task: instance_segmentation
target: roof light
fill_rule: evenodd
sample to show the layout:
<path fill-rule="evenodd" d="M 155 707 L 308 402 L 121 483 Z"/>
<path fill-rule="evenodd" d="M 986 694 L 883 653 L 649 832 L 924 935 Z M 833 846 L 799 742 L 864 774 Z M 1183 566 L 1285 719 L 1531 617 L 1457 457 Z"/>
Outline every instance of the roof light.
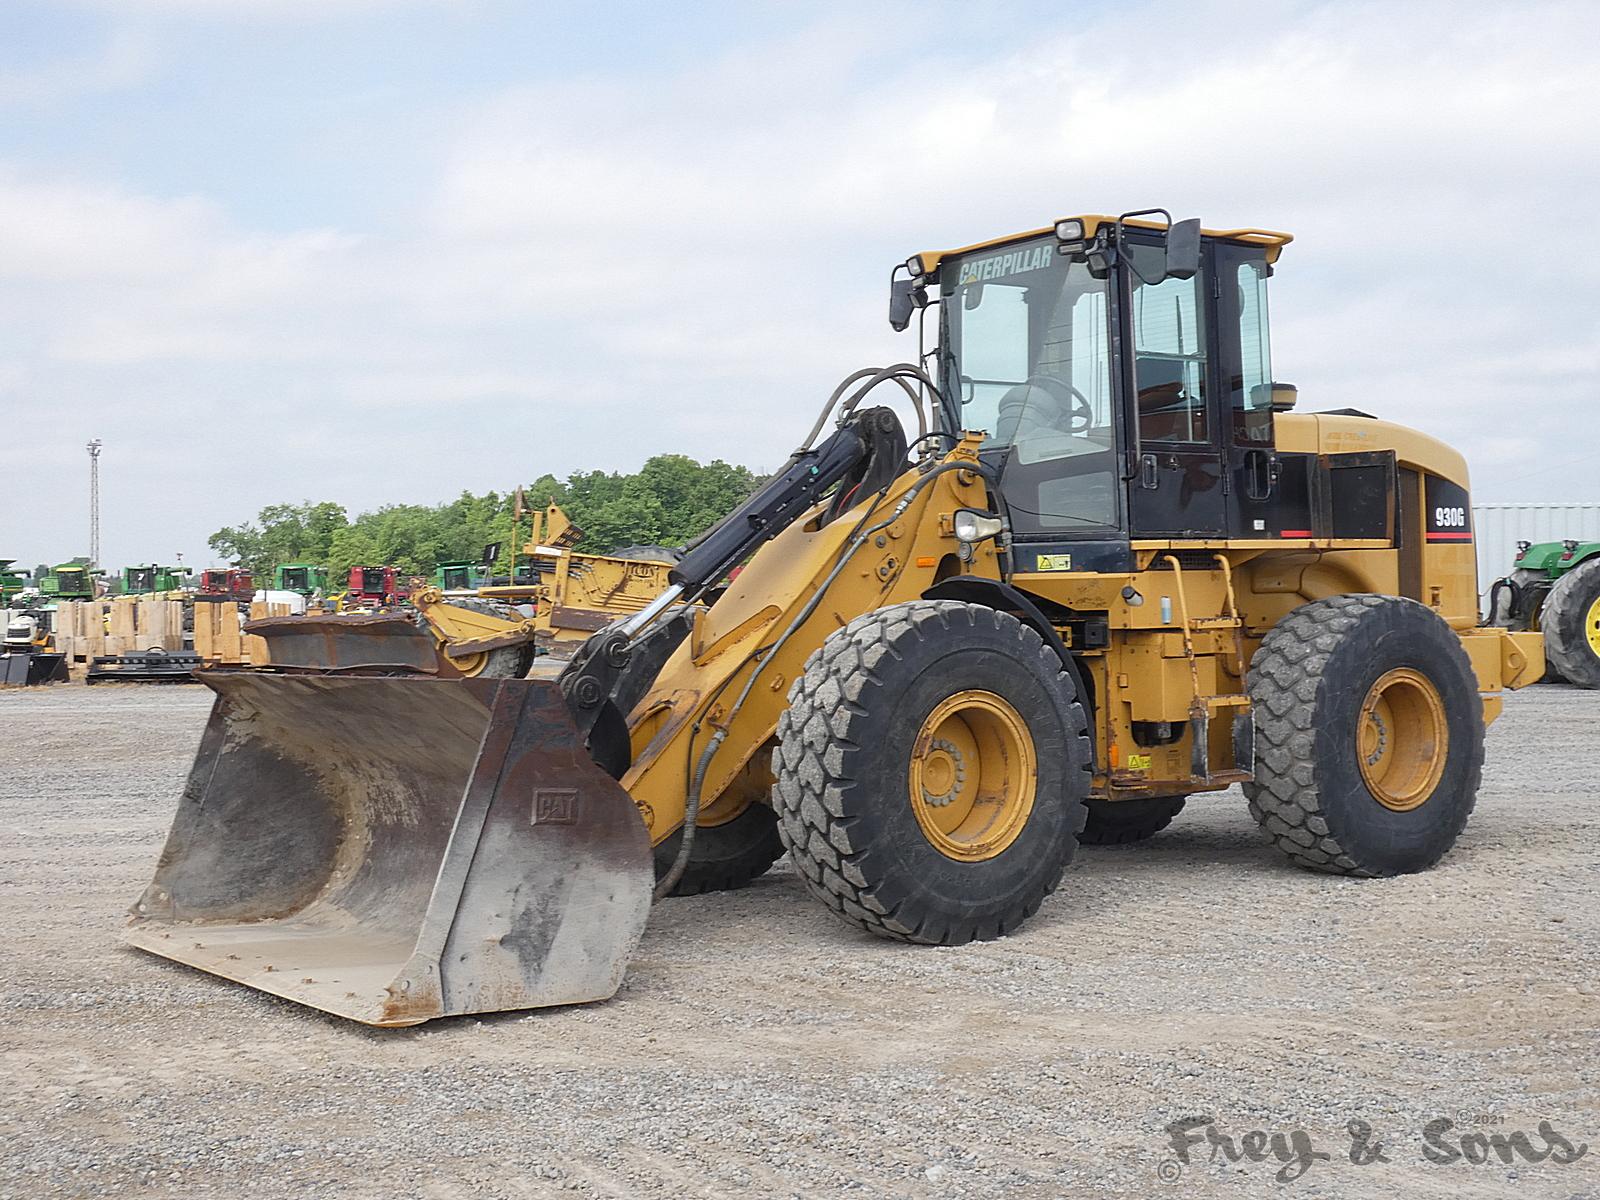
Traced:
<path fill-rule="evenodd" d="M 915 255 L 908 259 L 905 265 L 909 273 L 914 277 L 920 277 L 927 273 L 924 268 L 924 262 L 921 255 Z"/>
<path fill-rule="evenodd" d="M 1085 236 L 1085 226 L 1081 218 L 1059 220 L 1055 225 L 1055 235 L 1058 241 L 1065 242 L 1082 241 Z"/>

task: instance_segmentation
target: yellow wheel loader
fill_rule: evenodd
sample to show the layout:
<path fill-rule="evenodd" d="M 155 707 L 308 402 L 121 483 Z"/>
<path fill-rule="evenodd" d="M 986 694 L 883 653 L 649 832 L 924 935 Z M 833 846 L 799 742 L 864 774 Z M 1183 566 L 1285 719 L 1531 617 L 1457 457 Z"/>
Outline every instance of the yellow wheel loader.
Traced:
<path fill-rule="evenodd" d="M 1475 803 L 1486 723 L 1500 712 L 1502 690 L 1540 678 L 1540 638 L 1479 626 L 1467 472 L 1461 456 L 1432 438 L 1349 409 L 1302 413 L 1270 368 L 1266 283 L 1290 236 L 1254 229 L 1206 230 L 1155 211 L 1064 219 L 1043 229 L 910 259 L 891 274 L 891 324 L 920 327 L 916 360 L 849 376 L 785 467 L 688 550 L 650 604 L 592 634 L 555 679 L 209 673 L 216 703 L 153 881 L 132 910 L 133 945 L 371 1025 L 602 999 L 616 990 L 654 898 L 748 883 L 786 850 L 813 894 L 844 921 L 884 938 L 944 946 L 1011 933 L 1048 901 L 1082 841 L 1135 841 L 1166 825 L 1189 796 L 1239 784 L 1268 838 L 1303 867 L 1355 877 L 1426 869 L 1451 848 Z M 906 398 L 918 419 L 909 437 L 893 409 L 863 403 L 882 384 Z"/>

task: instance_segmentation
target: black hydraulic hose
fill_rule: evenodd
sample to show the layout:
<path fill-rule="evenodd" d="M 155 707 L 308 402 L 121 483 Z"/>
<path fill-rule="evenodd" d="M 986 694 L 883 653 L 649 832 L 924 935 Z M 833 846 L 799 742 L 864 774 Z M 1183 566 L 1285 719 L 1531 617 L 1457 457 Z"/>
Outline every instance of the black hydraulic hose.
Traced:
<path fill-rule="evenodd" d="M 824 492 L 842 479 L 867 458 L 872 444 L 863 428 L 865 421 L 880 418 L 895 421 L 890 410 L 868 410 L 840 427 L 816 448 L 797 452 L 782 469 L 717 525 L 669 570 L 668 580 L 690 592 L 712 585 L 733 566 L 812 507 Z"/>
<path fill-rule="evenodd" d="M 892 380 L 898 383 L 910 398 L 918 417 L 919 435 L 928 432 L 927 418 L 919 397 L 906 381 L 907 377 L 927 383 L 931 386 L 931 381 L 917 364 L 898 363 L 887 367 L 868 367 L 855 371 L 839 384 L 823 407 L 814 424 L 802 442 L 801 450 L 809 449 L 844 394 L 852 385 L 864 379 L 869 381 L 859 388 L 845 404 L 845 413 L 852 411 L 868 393 L 881 383 Z"/>
<path fill-rule="evenodd" d="M 762 670 L 815 611 L 825 594 L 854 555 L 875 534 L 887 528 L 902 516 L 914 498 L 936 478 L 951 471 L 967 470 L 986 477 L 999 490 L 991 472 L 983 463 L 945 462 L 936 466 L 913 484 L 886 519 L 866 529 L 860 528 L 881 502 L 888 489 L 887 484 L 857 524 L 857 531 L 830 571 L 807 602 L 771 646 L 757 654 L 749 677 L 723 722 L 715 731 L 696 763 L 685 802 L 685 813 L 678 853 L 671 867 L 657 884 L 654 895 L 658 900 L 669 894 L 681 878 L 691 855 L 704 781 L 712 760 L 722 745 L 733 722 L 747 700 Z"/>
<path fill-rule="evenodd" d="M 1493 623 L 1497 617 L 1499 593 L 1503 590 L 1509 591 L 1510 603 L 1507 610 L 1507 620 L 1520 620 L 1523 601 L 1523 589 L 1515 580 L 1505 577 L 1495 581 L 1489 593 L 1486 623 Z"/>
<path fill-rule="evenodd" d="M 726 737 L 727 724 L 715 730 L 711 741 L 703 751 L 686 777 L 686 797 L 684 822 L 681 828 L 680 845 L 672 865 L 656 886 L 654 899 L 659 900 L 670 894 L 686 869 L 692 850 L 705 777 L 712 759 Z M 880 504 L 890 485 L 885 484 L 852 530 L 852 539 Z M 702 710 L 708 712 L 735 678 L 730 675 L 709 694 Z M 705 720 L 703 715 L 693 723 L 689 737 L 690 747 Z M 748 686 L 740 699 L 741 705 L 748 692 Z M 764 658 L 752 676 L 761 668 Z"/>

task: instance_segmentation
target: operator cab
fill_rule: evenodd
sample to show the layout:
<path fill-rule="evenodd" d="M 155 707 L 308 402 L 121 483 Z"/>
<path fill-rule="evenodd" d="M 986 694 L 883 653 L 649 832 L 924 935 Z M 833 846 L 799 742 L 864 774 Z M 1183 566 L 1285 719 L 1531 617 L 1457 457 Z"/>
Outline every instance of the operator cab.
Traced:
<path fill-rule="evenodd" d="M 1075 569 L 1115 569 L 1127 556 L 1129 538 L 1251 538 L 1277 535 L 1267 524 L 1282 510 L 1273 440 L 1273 401 L 1266 282 L 1289 235 L 1259 230 L 1210 231 L 1152 213 L 1070 218 L 1044 230 L 908 261 L 895 296 L 912 307 L 930 306 L 937 287 L 939 380 L 943 429 L 987 431 L 982 454 L 999 469 L 1015 540 L 1046 553 L 1050 542 L 1071 541 Z"/>

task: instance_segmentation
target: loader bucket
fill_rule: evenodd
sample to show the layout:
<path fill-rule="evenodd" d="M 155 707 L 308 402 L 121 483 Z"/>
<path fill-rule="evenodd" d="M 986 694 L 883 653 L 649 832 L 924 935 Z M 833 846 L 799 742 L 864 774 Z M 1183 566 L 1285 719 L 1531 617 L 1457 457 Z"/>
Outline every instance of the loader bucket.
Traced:
<path fill-rule="evenodd" d="M 125 940 L 136 947 L 328 1012 L 372 1025 L 410 1025 L 441 1016 L 596 1001 L 614 995 L 646 921 L 654 877 L 647 831 L 628 795 L 588 755 L 555 683 L 531 680 L 298 676 L 251 672 L 201 672 L 198 677 L 218 694 L 153 880 L 133 909 Z"/>

